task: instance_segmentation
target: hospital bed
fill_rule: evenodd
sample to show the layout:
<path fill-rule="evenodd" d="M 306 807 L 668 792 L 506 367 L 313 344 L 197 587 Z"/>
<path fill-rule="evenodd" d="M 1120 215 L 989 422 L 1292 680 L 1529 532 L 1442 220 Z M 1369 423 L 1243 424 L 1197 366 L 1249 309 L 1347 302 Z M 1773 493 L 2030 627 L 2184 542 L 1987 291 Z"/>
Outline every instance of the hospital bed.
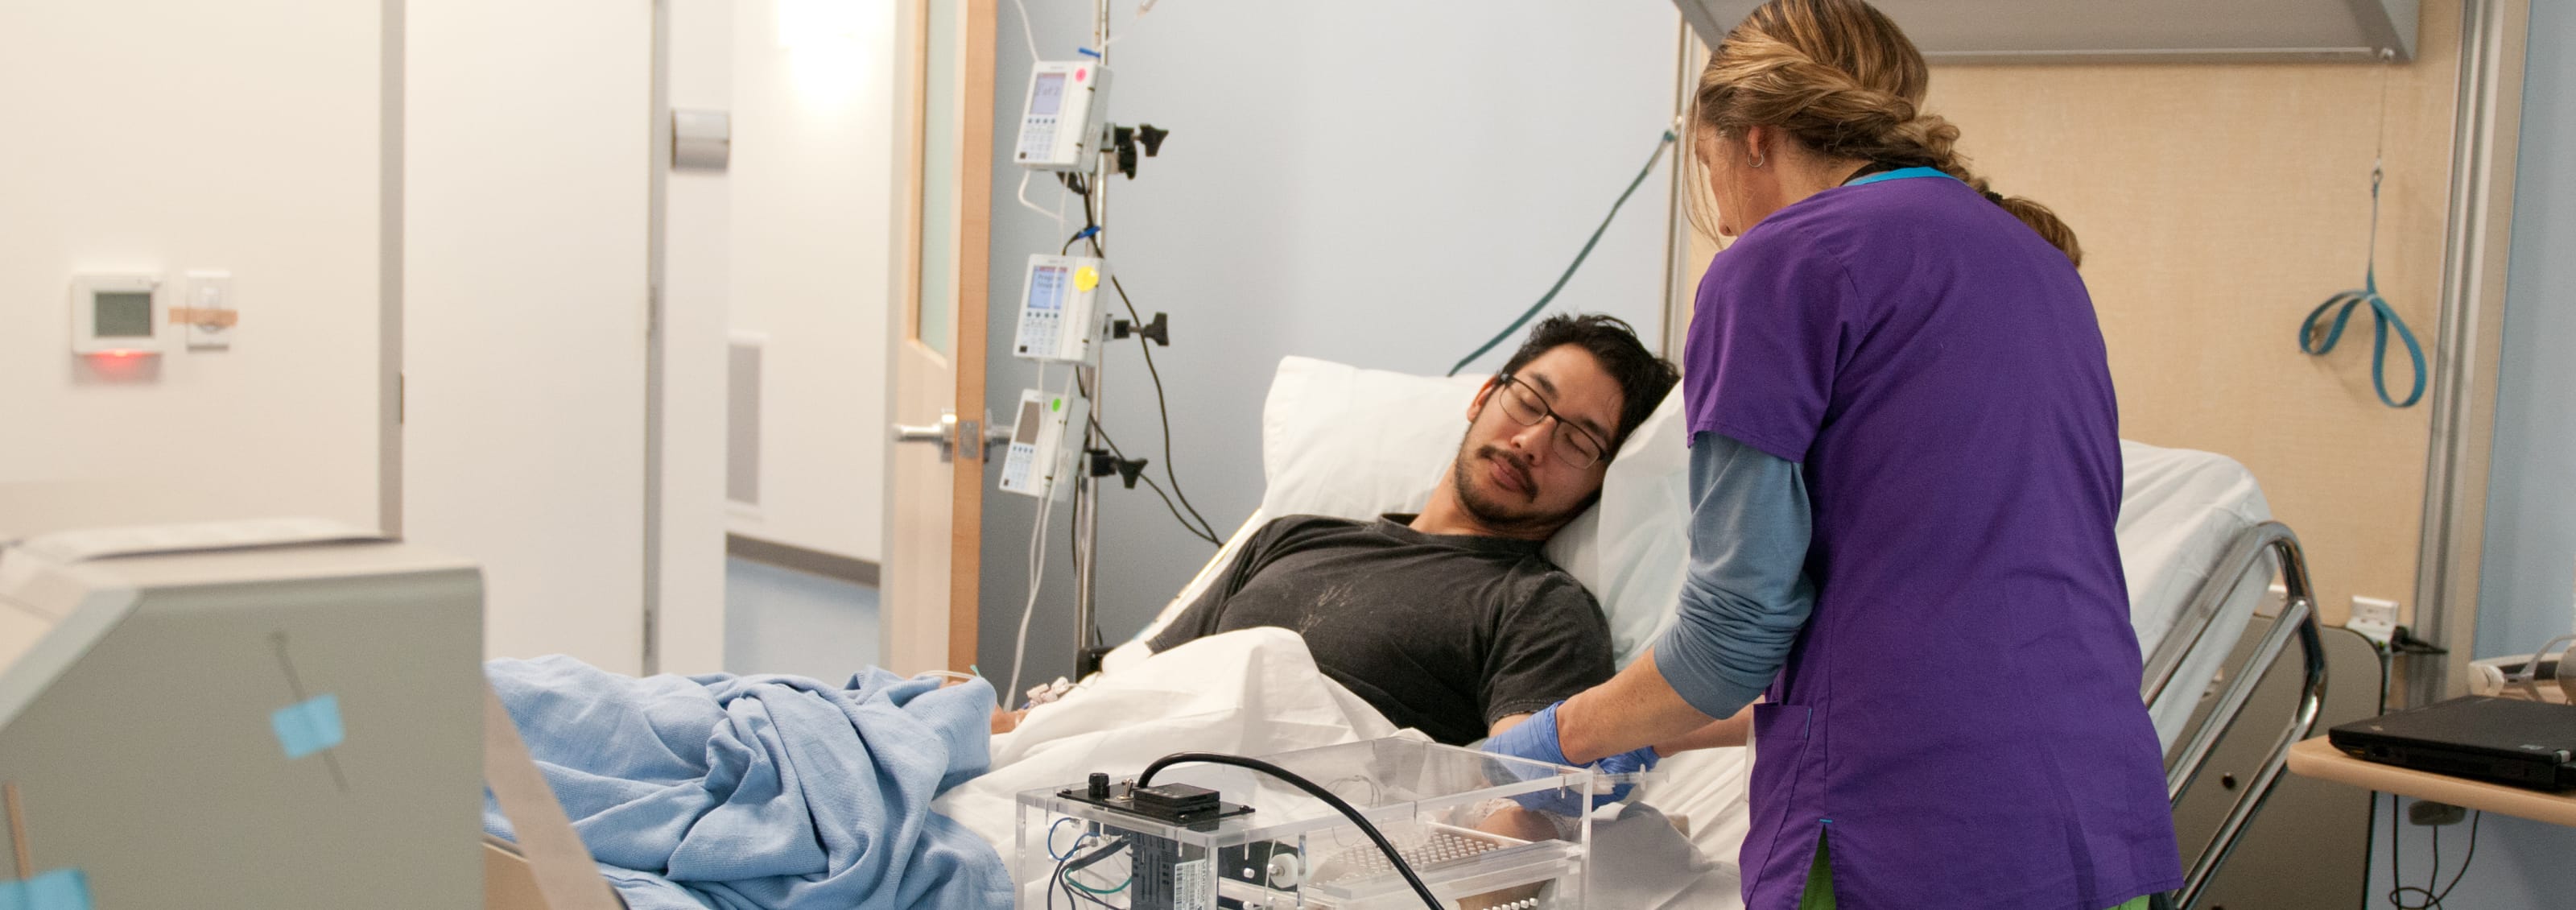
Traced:
<path fill-rule="evenodd" d="M 1159 757 L 1182 750 L 1261 756 L 1404 735 L 1365 702 L 1323 676 L 1294 632 L 1264 628 L 1213 636 L 1155 655 L 1141 644 L 1219 575 L 1254 531 L 1276 515 L 1317 514 L 1359 518 L 1420 508 L 1459 444 L 1463 408 L 1483 379 L 1418 377 L 1290 357 L 1281 363 L 1263 410 L 1265 493 L 1262 505 L 1146 629 L 1106 657 L 1106 669 L 991 742 L 989 770 L 946 791 L 929 808 L 989 844 L 1007 865 L 1020 848 L 1017 795 L 1081 781 L 1092 772 L 1132 776 Z M 2270 519 L 2261 491 L 2242 467 L 2218 455 L 2123 443 L 2126 477 L 2118 534 L 2147 672 L 2142 695 L 2167 750 L 2176 799 L 2207 773 L 2213 748 L 2252 703 L 2253 683 L 2296 642 L 2304 654 L 2298 704 L 2258 770 L 2245 773 L 2216 837 L 2184 848 L 2191 875 L 2184 906 L 2200 894 L 2279 778 L 2287 747 L 2314 726 L 2324 681 L 2306 569 L 2294 535 Z M 1610 466 L 1600 501 L 1547 543 L 1546 554 L 1587 586 L 1605 608 L 1617 660 L 1630 661 L 1670 622 L 1686 566 L 1686 452 L 1678 396 L 1649 417 Z M 1725 748 L 1675 755 L 1635 790 L 1648 808 L 1593 827 L 1589 907 L 1741 907 L 1736 857 L 1747 830 L 1747 748 Z M 2250 649 L 2238 647 L 2276 569 L 2286 584 L 2285 604 Z"/>
<path fill-rule="evenodd" d="M 2282 773 L 2288 747 L 2311 732 L 2326 681 L 2309 577 L 2295 534 L 2270 518 L 2263 494 L 2244 467 L 2219 455 L 2123 442 L 2126 478 L 2118 535 L 2146 670 L 2142 694 L 2169 756 L 2169 792 L 2178 801 L 2207 768 L 2214 743 L 2233 730 L 2263 672 L 2297 644 L 2302 662 L 2297 704 L 2271 750 L 2208 843 L 2183 845 L 2190 883 L 2176 896 L 2189 908 L 2216 873 Z M 1292 357 L 1279 366 L 1263 410 L 1265 494 L 1260 507 L 1154 621 L 1106 660 L 1106 680 L 1147 664 L 1142 643 L 1218 576 L 1255 530 L 1278 515 L 1313 514 L 1358 518 L 1419 509 L 1458 446 L 1462 409 L 1484 377 L 1420 377 Z M 1616 658 L 1624 666 L 1670 623 L 1687 562 L 1685 435 L 1676 394 L 1628 439 L 1608 472 L 1601 500 L 1548 543 L 1547 555 L 1592 589 L 1609 619 Z M 1658 869 L 1594 877 L 1643 889 L 1618 905 L 1738 906 L 1735 858 L 1746 832 L 1747 749 L 1731 748 L 1684 754 L 1665 762 L 1640 797 L 1674 819 L 1698 855 L 1657 860 Z M 1117 765 L 1161 746 L 1150 739 L 1120 746 L 1098 737 L 1069 752 L 1046 745 L 1089 735 L 1085 730 L 1041 730 L 1017 734 L 1035 742 L 997 742 L 995 780 L 979 783 L 988 801 L 1016 785 L 1083 766 Z M 2229 663 L 2276 573 L 2286 588 L 2278 614 L 2241 664 Z M 1356 737 L 1384 732 L 1373 712 L 1339 692 L 1314 699 L 1320 716 L 1338 704 Z M 978 825 L 971 794 L 942 803 L 1008 852 L 998 819 Z M 1311 745 L 1310 741 L 1268 742 L 1254 734 L 1234 744 L 1250 748 Z M 1267 684 L 1245 678 L 1246 699 Z"/>

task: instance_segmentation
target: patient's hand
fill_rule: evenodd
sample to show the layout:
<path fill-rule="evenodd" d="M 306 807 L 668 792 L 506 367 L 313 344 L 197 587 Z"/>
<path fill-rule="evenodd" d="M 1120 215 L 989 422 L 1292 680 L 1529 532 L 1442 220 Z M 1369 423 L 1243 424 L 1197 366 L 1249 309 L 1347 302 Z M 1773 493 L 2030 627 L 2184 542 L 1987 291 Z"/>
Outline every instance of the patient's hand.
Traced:
<path fill-rule="evenodd" d="M 1554 822 L 1544 813 L 1524 808 L 1516 804 L 1505 803 L 1475 825 L 1476 830 L 1527 841 L 1557 840 L 1558 830 Z"/>
<path fill-rule="evenodd" d="M 997 734 L 1012 732 L 1026 717 L 1029 709 L 1022 709 L 1015 711 L 996 708 L 991 715 L 990 724 L 990 733 Z"/>
<path fill-rule="evenodd" d="M 1506 802 L 1474 826 L 1477 830 L 1525 841 L 1557 840 L 1559 834 L 1556 824 L 1545 814 Z M 1538 897 L 1544 887 L 1536 884 L 1517 886 L 1460 899 L 1458 905 L 1462 910 L 1478 910 L 1509 905 Z"/>

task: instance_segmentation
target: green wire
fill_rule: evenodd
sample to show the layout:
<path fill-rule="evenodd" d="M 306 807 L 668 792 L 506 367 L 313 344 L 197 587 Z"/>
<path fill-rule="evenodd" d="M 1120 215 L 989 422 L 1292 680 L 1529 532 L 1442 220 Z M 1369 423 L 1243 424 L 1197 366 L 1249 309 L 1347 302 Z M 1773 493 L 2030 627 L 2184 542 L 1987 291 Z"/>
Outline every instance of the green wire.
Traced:
<path fill-rule="evenodd" d="M 1117 893 L 1126 889 L 1132 880 L 1132 875 L 1128 880 L 1123 880 L 1115 887 L 1103 889 L 1090 887 L 1067 875 L 1063 880 L 1070 886 L 1095 895 L 1104 895 Z"/>
<path fill-rule="evenodd" d="M 1493 338 L 1451 367 L 1446 375 L 1454 376 L 1471 362 L 1487 353 L 1518 331 L 1547 306 L 1567 284 L 1593 250 L 1624 204 L 1652 172 L 1667 147 L 1676 141 L 1675 133 L 1668 130 L 1662 132 L 1653 153 L 1643 169 L 1614 203 L 1609 212 L 1584 245 L 1573 261 L 1550 289 L 1533 305 Z"/>

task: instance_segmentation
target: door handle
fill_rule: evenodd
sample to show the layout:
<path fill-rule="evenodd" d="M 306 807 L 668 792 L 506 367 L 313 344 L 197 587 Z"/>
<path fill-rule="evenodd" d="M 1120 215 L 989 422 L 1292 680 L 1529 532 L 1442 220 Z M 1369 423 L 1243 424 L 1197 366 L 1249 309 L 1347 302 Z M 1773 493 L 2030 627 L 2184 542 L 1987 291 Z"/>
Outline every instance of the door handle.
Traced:
<path fill-rule="evenodd" d="M 916 426 L 897 423 L 892 426 L 892 440 L 899 443 L 936 443 L 939 448 L 939 458 L 942 463 L 952 462 L 955 454 L 956 431 L 958 420 L 953 410 L 945 410 L 936 424 Z"/>
<path fill-rule="evenodd" d="M 1011 442 L 1013 429 L 990 426 L 989 416 L 981 425 L 974 421 L 960 421 L 953 410 L 943 410 L 939 423 L 919 426 L 899 424 L 892 425 L 892 437 L 895 442 L 936 443 L 940 448 L 940 460 L 944 463 L 952 462 L 960 444 L 967 438 L 980 435 L 980 444 L 972 454 L 978 460 L 985 458 L 992 450 L 1005 447 Z"/>

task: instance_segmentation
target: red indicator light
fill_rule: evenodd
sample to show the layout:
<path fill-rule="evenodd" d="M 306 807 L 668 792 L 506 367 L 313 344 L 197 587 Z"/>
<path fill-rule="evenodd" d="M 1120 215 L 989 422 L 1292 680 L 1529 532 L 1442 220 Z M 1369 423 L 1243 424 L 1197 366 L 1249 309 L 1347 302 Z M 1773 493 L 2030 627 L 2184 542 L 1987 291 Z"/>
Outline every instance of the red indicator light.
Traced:
<path fill-rule="evenodd" d="M 1074 76 L 1074 80 L 1079 83 L 1085 80 L 1087 73 L 1087 68 L 1077 68 Z"/>

